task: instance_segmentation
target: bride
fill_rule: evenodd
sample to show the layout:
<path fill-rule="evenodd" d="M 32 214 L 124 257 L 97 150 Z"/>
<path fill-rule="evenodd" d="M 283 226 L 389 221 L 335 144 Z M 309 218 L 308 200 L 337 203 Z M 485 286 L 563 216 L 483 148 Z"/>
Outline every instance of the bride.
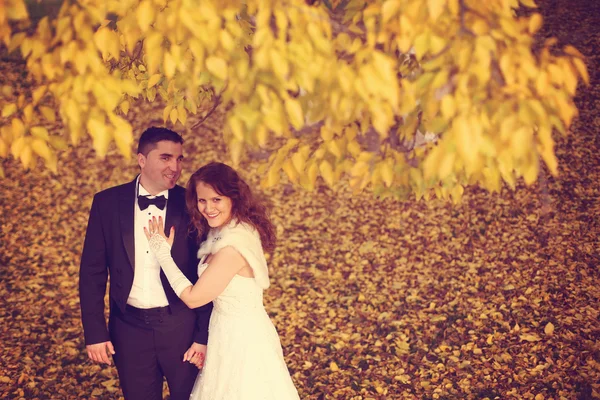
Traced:
<path fill-rule="evenodd" d="M 206 237 L 199 250 L 198 281 L 193 286 L 175 264 L 170 252 L 175 236 L 174 228 L 165 236 L 162 219 L 150 221 L 149 228 L 145 230 L 150 246 L 175 293 L 191 308 L 196 308 L 213 301 L 214 306 L 210 321 L 206 358 L 203 371 L 197 379 L 190 400 L 276 400 L 299 399 L 285 362 L 278 334 L 263 305 L 263 290 L 269 286 L 268 270 L 263 250 L 270 251 L 275 247 L 275 232 L 264 207 L 254 197 L 248 184 L 231 168 L 225 164 L 213 162 L 204 166 L 193 174 L 187 184 L 186 199 L 187 207 L 199 237 Z"/>

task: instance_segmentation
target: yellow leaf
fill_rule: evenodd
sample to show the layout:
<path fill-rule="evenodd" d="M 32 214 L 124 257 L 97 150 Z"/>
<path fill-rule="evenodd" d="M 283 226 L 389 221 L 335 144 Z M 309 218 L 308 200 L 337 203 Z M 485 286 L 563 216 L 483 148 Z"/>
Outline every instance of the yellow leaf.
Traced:
<path fill-rule="evenodd" d="M 147 88 L 151 88 L 159 82 L 161 78 L 161 74 L 157 74 L 159 73 L 152 75 L 148 80 L 148 84 Z"/>
<path fill-rule="evenodd" d="M 73 60 L 77 71 L 80 75 L 84 74 L 88 65 L 88 57 L 86 53 L 82 51 L 78 51 L 75 55 Z"/>
<path fill-rule="evenodd" d="M 149 73 L 153 74 L 163 62 L 164 60 L 163 54 L 164 50 L 162 45 L 164 38 L 160 33 L 156 32 L 150 32 L 144 41 L 144 51 L 146 58 L 146 66 Z"/>
<path fill-rule="evenodd" d="M 535 83 L 536 87 L 536 90 L 542 97 L 546 95 L 548 91 L 549 84 L 549 80 L 548 73 L 545 71 L 541 71 L 538 76 Z"/>
<path fill-rule="evenodd" d="M 477 19 L 479 20 L 474 21 L 473 26 L 472 24 L 471 30 L 476 34 L 480 36 L 486 35 L 489 31 L 489 26 L 485 20 Z"/>
<path fill-rule="evenodd" d="M 112 115 L 110 119 L 115 128 L 114 131 L 114 137 L 117 147 L 122 155 L 128 159 L 131 155 L 131 149 L 133 142 L 133 130 L 131 124 L 126 120 L 115 115 Z"/>
<path fill-rule="evenodd" d="M 56 136 L 51 136 L 49 142 L 51 146 L 58 150 L 66 150 L 69 146 L 66 140 L 60 137 Z"/>
<path fill-rule="evenodd" d="M 136 14 L 137 21 L 140 28 L 142 32 L 146 32 L 154 21 L 155 15 L 155 6 L 151 0 L 143 0 L 138 7 Z"/>
<path fill-rule="evenodd" d="M 513 150 L 513 154 L 516 159 L 520 158 L 525 157 L 532 145 L 533 134 L 533 130 L 529 127 L 524 126 L 511 133 L 511 146 Z"/>
<path fill-rule="evenodd" d="M 33 105 L 31 104 L 27 104 L 23 109 L 23 120 L 26 125 L 28 125 L 32 122 L 33 110 Z"/>
<path fill-rule="evenodd" d="M 391 186 L 393 182 L 394 175 L 393 170 L 391 163 L 387 160 L 381 164 L 381 175 L 384 183 L 387 187 L 391 187 Z"/>
<path fill-rule="evenodd" d="M 55 112 L 52 108 L 45 106 L 40 106 L 39 109 L 43 116 L 49 121 L 54 123 L 56 121 L 56 117 Z"/>
<path fill-rule="evenodd" d="M 255 135 L 257 139 L 259 146 L 265 146 L 267 142 L 268 138 L 268 132 L 267 128 L 263 125 L 260 125 L 260 126 L 256 128 Z"/>
<path fill-rule="evenodd" d="M 272 48 L 269 54 L 273 71 L 279 79 L 284 80 L 288 78 L 289 70 L 289 66 L 287 61 L 281 53 Z"/>
<path fill-rule="evenodd" d="M 298 173 L 292 163 L 289 159 L 284 162 L 282 168 L 287 175 L 289 179 L 292 183 L 297 184 L 299 180 L 299 176 Z"/>
<path fill-rule="evenodd" d="M 105 123 L 95 118 L 90 118 L 87 123 L 87 128 L 93 141 L 93 146 L 97 153 L 99 157 L 104 157 L 107 153 L 109 144 L 112 138 L 111 133 Z"/>
<path fill-rule="evenodd" d="M 536 5 L 534 0 L 519 0 L 521 4 L 525 5 L 527 7 L 533 8 L 537 8 L 537 5 Z"/>
<path fill-rule="evenodd" d="M 430 85 L 431 89 L 436 89 L 440 88 L 444 85 L 447 84 L 449 76 L 449 71 L 445 70 L 443 70 L 438 73 L 435 76 Z"/>
<path fill-rule="evenodd" d="M 370 181 L 372 186 L 375 188 L 381 185 L 382 180 L 381 171 L 381 164 L 378 164 L 373 170 L 371 174 Z"/>
<path fill-rule="evenodd" d="M 445 179 L 451 174 L 454 167 L 455 155 L 454 153 L 448 152 L 448 153 L 444 155 L 442 159 L 438 169 L 438 173 L 439 179 L 443 180 Z"/>
<path fill-rule="evenodd" d="M 287 98 L 285 101 L 285 108 L 290 122 L 295 129 L 301 129 L 304 123 L 303 111 L 299 101 L 295 99 L 291 98 Z"/>
<path fill-rule="evenodd" d="M 570 127 L 573 117 L 577 114 L 577 110 L 573 104 L 558 93 L 555 99 L 558 107 L 558 113 L 561 119 L 564 123 L 566 127 Z"/>
<path fill-rule="evenodd" d="M 327 148 L 328 151 L 332 154 L 338 159 L 342 157 L 342 150 L 337 140 L 332 140 L 326 144 Z"/>
<path fill-rule="evenodd" d="M 350 170 L 350 173 L 352 177 L 361 177 L 365 175 L 369 170 L 369 166 L 368 162 L 363 161 L 359 161 L 354 164 Z"/>
<path fill-rule="evenodd" d="M 234 135 L 234 137 L 240 141 L 244 141 L 244 127 L 240 119 L 236 117 L 231 117 L 228 121 L 230 129 Z"/>
<path fill-rule="evenodd" d="M 222 29 L 219 33 L 221 45 L 226 51 L 230 52 L 234 49 L 235 45 L 235 42 L 231 34 L 226 29 Z"/>
<path fill-rule="evenodd" d="M 243 148 L 243 142 L 235 139 L 231 141 L 229 145 L 229 149 L 231 157 L 234 167 L 238 166 L 240 162 Z"/>
<path fill-rule="evenodd" d="M 47 88 L 46 84 L 35 89 L 32 94 L 32 104 L 35 106 L 44 95 L 46 92 Z"/>
<path fill-rule="evenodd" d="M 272 187 L 278 184 L 280 180 L 280 167 L 278 167 L 274 165 L 269 170 L 267 174 L 267 179 L 266 184 L 267 182 L 267 187 Z"/>
<path fill-rule="evenodd" d="M 530 18 L 528 27 L 530 34 L 534 34 L 539 30 L 542 25 L 543 20 L 542 16 L 538 13 L 534 13 Z"/>
<path fill-rule="evenodd" d="M 157 91 L 155 87 L 151 88 L 146 90 L 146 96 L 149 102 L 153 102 L 155 100 Z"/>
<path fill-rule="evenodd" d="M 12 142 L 10 150 L 12 155 L 15 159 L 18 158 L 21 153 L 23 149 L 26 145 L 27 141 L 25 137 L 22 136 L 17 138 Z"/>
<path fill-rule="evenodd" d="M 195 60 L 198 64 L 202 64 L 204 61 L 205 52 L 204 47 L 200 41 L 196 39 L 190 39 L 189 43 L 189 47 L 195 59 Z"/>
<path fill-rule="evenodd" d="M 17 105 L 13 103 L 5 105 L 2 109 L 2 114 L 1 114 L 3 118 L 9 117 L 17 111 Z"/>
<path fill-rule="evenodd" d="M 308 172 L 307 176 L 309 184 L 308 189 L 310 190 L 314 189 L 314 187 L 318 173 L 318 169 L 319 169 L 316 163 L 312 162 L 308 168 Z"/>
<path fill-rule="evenodd" d="M 558 172 L 558 161 L 555 154 L 554 150 L 552 146 L 547 146 L 549 147 L 544 147 L 541 152 L 542 157 L 548 168 L 553 176 L 557 176 Z"/>
<path fill-rule="evenodd" d="M 517 21 L 511 17 L 502 17 L 499 22 L 502 29 L 504 33 L 513 38 L 518 38 L 520 37 L 519 26 L 517 25 Z"/>
<path fill-rule="evenodd" d="M 584 55 L 576 48 L 574 46 L 570 45 L 566 45 L 564 48 L 564 52 L 573 56 L 577 58 L 584 59 L 585 59 Z"/>
<path fill-rule="evenodd" d="M 523 334 L 519 336 L 521 340 L 522 340 L 530 342 L 540 341 L 541 339 L 538 335 L 534 334 Z"/>
<path fill-rule="evenodd" d="M 129 101 L 125 100 L 120 104 L 120 108 L 124 115 L 127 115 L 130 107 L 130 105 Z"/>
<path fill-rule="evenodd" d="M 25 134 L 25 126 L 21 120 L 17 118 L 13 118 L 11 122 L 12 135 L 14 139 L 21 137 Z"/>
<path fill-rule="evenodd" d="M 332 361 L 329 366 L 331 371 L 334 372 L 339 371 L 339 368 L 337 364 L 333 361 Z"/>
<path fill-rule="evenodd" d="M 37 126 L 36 127 L 32 127 L 30 130 L 32 135 L 36 137 L 44 140 L 48 140 L 49 139 L 49 135 L 47 130 L 45 127 Z"/>
<path fill-rule="evenodd" d="M 24 1 L 13 1 L 8 3 L 8 7 L 5 12 L 9 20 L 21 20 L 29 18 L 29 15 Z"/>
<path fill-rule="evenodd" d="M 443 11 L 446 5 L 446 0 L 427 0 L 427 2 L 429 13 L 430 21 L 435 22 L 439 17 Z"/>
<path fill-rule="evenodd" d="M 548 322 L 545 327 L 544 331 L 546 335 L 550 336 L 553 334 L 555 326 L 550 322 Z"/>
<path fill-rule="evenodd" d="M 450 120 L 454 115 L 456 112 L 456 103 L 454 98 L 452 95 L 448 94 L 442 98 L 441 105 L 441 111 L 443 116 L 446 120 Z"/>
<path fill-rule="evenodd" d="M 433 55 L 438 54 L 446 47 L 448 41 L 444 38 L 437 35 L 431 35 L 430 40 L 430 49 Z"/>
<path fill-rule="evenodd" d="M 32 163 L 33 159 L 33 155 L 32 148 L 28 145 L 26 144 L 22 149 L 20 154 L 19 155 L 20 161 L 21 161 L 24 168 L 29 168 Z"/>
<path fill-rule="evenodd" d="M 359 143 L 355 140 L 350 140 L 347 146 L 347 151 L 355 157 L 356 157 L 361 153 L 362 149 Z"/>
<path fill-rule="evenodd" d="M 577 78 L 575 69 L 567 62 L 562 64 L 564 73 L 563 76 L 566 89 L 571 96 L 575 96 L 577 85 Z"/>
<path fill-rule="evenodd" d="M 334 135 L 333 131 L 331 128 L 324 125 L 323 125 L 320 130 L 320 135 L 324 142 L 328 142 L 332 140 Z"/>
<path fill-rule="evenodd" d="M 166 77 L 171 78 L 174 76 L 176 70 L 177 64 L 175 59 L 171 53 L 167 51 L 166 50 L 164 54 L 163 69 Z"/>
<path fill-rule="evenodd" d="M 185 126 L 187 119 L 187 112 L 184 107 L 185 106 L 181 105 L 177 107 L 178 113 L 178 118 L 181 123 Z"/>
<path fill-rule="evenodd" d="M 523 173 L 523 177 L 525 182 L 528 186 L 534 183 L 537 179 L 539 171 L 539 163 L 537 157 L 535 160 L 525 167 L 525 169 Z"/>
<path fill-rule="evenodd" d="M 222 80 L 226 80 L 228 75 L 228 69 L 227 62 L 222 58 L 214 56 L 211 56 L 206 59 L 206 67 L 209 72 L 216 77 Z"/>
<path fill-rule="evenodd" d="M 462 196 L 464 192 L 464 188 L 461 184 L 457 184 L 450 192 L 451 197 L 454 204 L 459 204 L 462 198 Z"/>
<path fill-rule="evenodd" d="M 9 148 L 7 144 L 4 139 L 0 137 L 0 157 L 6 158 L 7 157 L 9 152 Z"/>
<path fill-rule="evenodd" d="M 48 146 L 46 141 L 38 138 L 37 138 L 33 140 L 31 144 L 32 150 L 42 158 L 47 161 L 49 161 L 52 156 L 52 152 Z"/>
<path fill-rule="evenodd" d="M 173 108 L 170 113 L 169 117 L 172 124 L 175 124 L 177 121 L 178 117 L 178 113 L 177 109 Z"/>
<path fill-rule="evenodd" d="M 163 122 L 166 123 L 166 122 L 169 117 L 170 113 L 173 108 L 173 106 L 171 105 L 167 105 L 163 110 Z"/>
<path fill-rule="evenodd" d="M 419 60 L 428 52 L 429 48 L 429 34 L 426 30 L 426 32 L 422 33 L 415 38 L 414 45 L 415 55 L 418 60 Z"/>
<path fill-rule="evenodd" d="M 300 174 L 304 171 L 305 163 L 305 158 L 301 151 L 295 152 L 292 156 L 291 160 L 294 167 Z"/>
<path fill-rule="evenodd" d="M 118 60 L 119 56 L 120 47 L 120 43 L 118 35 L 110 29 L 105 27 L 100 27 L 96 32 L 93 37 L 95 45 L 100 51 L 102 55 L 103 60 L 106 61 L 109 59 L 109 55 L 111 55 Z"/>
<path fill-rule="evenodd" d="M 588 71 L 586 66 L 583 60 L 579 58 L 574 58 L 571 60 L 573 64 L 578 72 L 580 77 L 582 78 L 586 85 L 590 85 L 590 79 Z"/>
<path fill-rule="evenodd" d="M 382 21 L 385 24 L 397 14 L 400 9 L 401 5 L 401 0 L 388 0 L 390 1 L 385 1 L 382 5 L 381 9 Z"/>
<path fill-rule="evenodd" d="M 331 187 L 333 186 L 334 182 L 333 169 L 331 165 L 327 160 L 323 160 L 320 164 L 319 166 L 319 170 L 321 175 L 327 184 Z"/>

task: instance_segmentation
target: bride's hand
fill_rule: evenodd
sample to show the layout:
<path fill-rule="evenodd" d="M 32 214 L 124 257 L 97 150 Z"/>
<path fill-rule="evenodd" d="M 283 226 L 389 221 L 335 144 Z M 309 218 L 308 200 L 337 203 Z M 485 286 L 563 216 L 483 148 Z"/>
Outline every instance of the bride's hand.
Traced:
<path fill-rule="evenodd" d="M 144 227 L 144 232 L 148 240 L 155 234 L 159 234 L 166 240 L 168 244 L 172 247 L 174 240 L 175 226 L 171 227 L 170 231 L 169 236 L 166 236 L 164 230 L 164 225 L 162 217 L 157 218 L 152 216 L 152 220 L 149 220 L 148 228 Z"/>

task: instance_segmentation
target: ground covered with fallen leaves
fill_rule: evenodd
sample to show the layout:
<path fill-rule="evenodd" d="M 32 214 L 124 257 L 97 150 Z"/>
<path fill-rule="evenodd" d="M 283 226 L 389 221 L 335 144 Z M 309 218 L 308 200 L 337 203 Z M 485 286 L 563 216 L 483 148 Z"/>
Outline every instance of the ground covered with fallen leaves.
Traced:
<path fill-rule="evenodd" d="M 367 195 L 352 195 L 342 187 L 336 193 L 323 187 L 310 194 L 286 184 L 262 193 L 273 203 L 273 217 L 278 227 L 279 245 L 271 260 L 272 283 L 264 302 L 280 334 L 290 371 L 302 399 L 600 399 L 600 282 L 599 278 L 600 152 L 600 93 L 595 85 L 600 78 L 600 5 L 585 1 L 547 1 L 542 9 L 549 25 L 544 33 L 577 46 L 587 57 L 593 86 L 583 89 L 577 99 L 581 114 L 568 137 L 559 140 L 560 177 L 548 178 L 533 187 L 493 194 L 474 188 L 467 190 L 462 204 L 378 201 Z M 52 399 L 121 398 L 114 367 L 94 365 L 85 356 L 77 295 L 78 265 L 92 194 L 109 186 L 131 180 L 137 172 L 134 160 L 125 160 L 114 154 L 99 162 L 88 144 L 65 153 L 56 176 L 44 170 L 25 172 L 13 161 L 3 162 L 8 178 L 1 181 L 0 210 L 0 398 Z M 186 169 L 181 184 L 195 168 L 211 160 L 227 160 L 224 144 L 217 133 L 223 118 L 217 113 L 195 132 L 181 129 L 186 139 Z M 151 124 L 161 124 L 160 107 L 141 104 L 131 116 L 138 133 Z M 19 85 L 21 65 L 4 61 L 0 67 L 0 81 Z M 247 160 L 240 169 L 247 180 L 258 186 L 257 161 Z"/>

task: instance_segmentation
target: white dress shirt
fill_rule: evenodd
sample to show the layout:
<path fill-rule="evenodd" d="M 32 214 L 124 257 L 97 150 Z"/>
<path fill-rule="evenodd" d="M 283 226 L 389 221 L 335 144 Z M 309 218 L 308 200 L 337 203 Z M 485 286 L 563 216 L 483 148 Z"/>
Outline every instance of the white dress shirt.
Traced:
<path fill-rule="evenodd" d="M 137 199 L 137 195 L 147 196 L 151 198 L 157 197 L 161 195 L 168 199 L 168 190 L 159 193 L 155 196 L 150 196 L 148 192 L 139 182 L 139 175 L 136 187 L 137 187 L 139 192 L 135 196 L 134 230 L 135 260 L 133 285 L 126 303 L 132 306 L 143 309 L 168 306 L 169 304 L 160 277 L 160 265 L 150 250 L 148 242 L 144 232 L 144 227 L 148 228 L 148 221 L 154 217 L 158 218 L 162 216 L 164 224 L 166 221 L 166 212 L 168 205 L 162 210 L 152 204 L 147 207 L 144 211 L 140 209 Z"/>

